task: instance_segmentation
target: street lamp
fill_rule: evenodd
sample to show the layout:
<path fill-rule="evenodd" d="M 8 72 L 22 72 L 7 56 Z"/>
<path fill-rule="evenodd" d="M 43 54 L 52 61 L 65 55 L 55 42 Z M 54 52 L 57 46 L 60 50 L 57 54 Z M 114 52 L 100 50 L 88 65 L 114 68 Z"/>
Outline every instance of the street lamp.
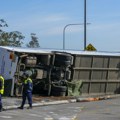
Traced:
<path fill-rule="evenodd" d="M 64 27 L 63 32 L 63 50 L 65 50 L 65 31 L 68 26 L 79 25 L 83 25 L 85 24 L 81 24 L 77 23 L 79 24 L 68 24 Z M 84 41 L 84 51 L 86 47 L 86 41 Z M 87 25 L 91 23 L 86 23 Z"/>
<path fill-rule="evenodd" d="M 86 0 L 84 0 L 84 49 L 85 51 L 86 47 L 86 28 L 87 24 L 91 24 L 89 23 L 87 23 L 86 14 L 87 14 L 86 7 Z M 73 25 L 83 25 L 83 24 L 68 24 L 64 27 L 63 32 L 63 51 L 65 48 L 65 30 L 68 26 Z"/>
<path fill-rule="evenodd" d="M 65 31 L 68 26 L 77 25 L 84 25 L 82 24 L 68 24 L 64 27 L 63 32 L 63 50 L 65 50 Z"/>
<path fill-rule="evenodd" d="M 86 18 L 86 0 L 84 0 L 84 51 L 86 48 L 86 26 L 87 22 L 85 21 L 87 21 Z"/>

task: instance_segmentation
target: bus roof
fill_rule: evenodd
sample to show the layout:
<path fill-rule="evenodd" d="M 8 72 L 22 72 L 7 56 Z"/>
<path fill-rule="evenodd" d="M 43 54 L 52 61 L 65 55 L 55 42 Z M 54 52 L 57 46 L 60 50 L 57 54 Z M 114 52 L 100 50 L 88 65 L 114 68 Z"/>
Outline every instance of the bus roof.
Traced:
<path fill-rule="evenodd" d="M 65 52 L 75 55 L 87 55 L 102 56 L 120 56 L 120 52 L 113 52 L 99 51 L 87 51 L 73 50 L 69 50 L 55 49 L 47 49 L 43 48 L 45 49 L 41 48 L 35 48 L 21 47 L 16 47 L 4 46 L 0 46 L 0 48 L 5 49 L 11 51 L 18 52 L 23 53 L 21 52 L 30 53 L 36 53 L 40 54 L 38 53 L 45 54 L 52 54 L 54 51 L 59 52 Z"/>

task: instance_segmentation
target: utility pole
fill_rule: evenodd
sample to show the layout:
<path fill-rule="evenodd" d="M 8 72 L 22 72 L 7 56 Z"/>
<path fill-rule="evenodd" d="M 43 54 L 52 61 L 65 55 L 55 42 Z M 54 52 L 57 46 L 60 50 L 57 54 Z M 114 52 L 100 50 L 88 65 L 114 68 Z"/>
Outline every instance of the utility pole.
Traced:
<path fill-rule="evenodd" d="M 87 24 L 86 17 L 86 0 L 84 0 L 84 51 L 86 48 L 86 25 L 87 27 L 86 22 Z"/>

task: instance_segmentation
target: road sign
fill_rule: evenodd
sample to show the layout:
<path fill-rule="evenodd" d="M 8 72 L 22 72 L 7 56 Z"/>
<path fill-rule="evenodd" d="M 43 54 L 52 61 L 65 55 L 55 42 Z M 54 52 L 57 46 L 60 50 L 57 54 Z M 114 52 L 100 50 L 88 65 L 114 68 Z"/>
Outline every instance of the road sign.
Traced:
<path fill-rule="evenodd" d="M 96 48 L 91 44 L 89 44 L 86 48 L 87 51 L 96 51 Z"/>

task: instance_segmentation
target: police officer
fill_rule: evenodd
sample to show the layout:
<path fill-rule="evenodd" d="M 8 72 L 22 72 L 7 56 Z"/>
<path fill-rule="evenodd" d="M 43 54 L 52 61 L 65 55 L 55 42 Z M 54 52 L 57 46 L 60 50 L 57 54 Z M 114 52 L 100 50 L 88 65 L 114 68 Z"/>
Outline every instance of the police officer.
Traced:
<path fill-rule="evenodd" d="M 22 103 L 20 107 L 17 108 L 22 109 L 24 108 L 25 101 L 26 103 L 26 98 L 27 98 L 29 106 L 28 109 L 32 109 L 32 96 L 33 84 L 29 74 L 28 73 L 24 73 L 23 78 L 24 78 L 23 82 L 23 86 L 22 99 Z"/>
<path fill-rule="evenodd" d="M 0 74 L 0 111 L 1 113 L 3 109 L 2 106 L 2 96 L 4 92 L 4 79 Z"/>

